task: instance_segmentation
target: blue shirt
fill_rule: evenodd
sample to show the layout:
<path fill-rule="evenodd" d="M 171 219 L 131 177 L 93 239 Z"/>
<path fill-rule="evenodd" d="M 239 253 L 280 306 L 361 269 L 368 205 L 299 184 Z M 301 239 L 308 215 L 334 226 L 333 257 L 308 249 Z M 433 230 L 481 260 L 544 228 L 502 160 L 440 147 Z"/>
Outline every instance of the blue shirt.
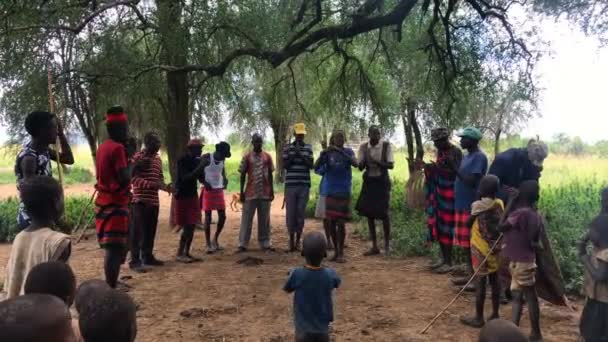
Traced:
<path fill-rule="evenodd" d="M 471 210 L 471 205 L 476 199 L 480 178 L 486 174 L 488 166 L 488 160 L 486 156 L 482 151 L 478 150 L 465 156 L 461 162 L 459 169 L 459 174 L 466 176 L 477 175 L 478 179 L 475 185 L 472 187 L 468 185 L 459 177 L 457 177 L 454 187 L 455 191 L 455 203 L 454 205 L 456 210 Z"/>
<path fill-rule="evenodd" d="M 529 180 L 534 180 L 538 181 L 541 175 L 541 170 L 529 161 L 527 149 L 523 148 L 512 148 L 497 155 L 495 159 L 491 165 L 488 173 L 496 176 L 499 178 L 501 186 L 506 186 L 514 188 L 518 188 L 522 182 Z M 508 195 L 501 188 L 498 197 L 507 203 Z"/>
<path fill-rule="evenodd" d="M 333 321 L 333 304 L 332 291 L 340 286 L 341 280 L 334 269 L 323 267 L 319 269 L 313 269 L 305 267 L 300 267 L 291 270 L 288 280 L 284 286 L 284 290 L 288 292 L 295 292 L 294 299 L 294 319 L 295 329 L 297 334 L 306 333 L 313 333 L 328 334 L 329 323 Z"/>
<path fill-rule="evenodd" d="M 353 150 L 349 148 L 344 148 L 343 152 L 332 150 L 321 155 L 322 160 L 316 172 L 324 177 L 321 184 L 320 195 L 327 196 L 342 194 L 351 194 L 352 189 L 352 176 L 351 161 L 355 155 Z"/>

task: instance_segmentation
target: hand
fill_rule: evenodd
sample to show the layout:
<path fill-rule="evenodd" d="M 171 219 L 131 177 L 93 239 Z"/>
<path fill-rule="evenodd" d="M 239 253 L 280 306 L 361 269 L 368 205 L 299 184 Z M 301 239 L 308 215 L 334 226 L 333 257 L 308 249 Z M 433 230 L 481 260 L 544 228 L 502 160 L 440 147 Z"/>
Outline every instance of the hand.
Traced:
<path fill-rule="evenodd" d="M 509 197 L 509 199 L 514 199 L 518 197 L 519 196 L 519 192 L 516 188 L 505 186 L 505 190 Z"/>
<path fill-rule="evenodd" d="M 273 189 L 272 192 L 270 196 L 270 200 L 271 202 L 274 201 L 275 198 L 274 191 Z"/>
<path fill-rule="evenodd" d="M 211 190 L 212 188 L 212 187 L 208 182 L 204 181 L 203 184 L 205 188 L 205 190 Z"/>
<path fill-rule="evenodd" d="M 170 194 L 174 193 L 174 189 L 172 184 L 171 183 L 169 184 L 165 184 L 164 191 L 165 191 Z"/>
<path fill-rule="evenodd" d="M 242 203 L 246 202 L 245 201 L 245 193 L 243 192 L 241 192 L 239 197 L 239 201 Z"/>

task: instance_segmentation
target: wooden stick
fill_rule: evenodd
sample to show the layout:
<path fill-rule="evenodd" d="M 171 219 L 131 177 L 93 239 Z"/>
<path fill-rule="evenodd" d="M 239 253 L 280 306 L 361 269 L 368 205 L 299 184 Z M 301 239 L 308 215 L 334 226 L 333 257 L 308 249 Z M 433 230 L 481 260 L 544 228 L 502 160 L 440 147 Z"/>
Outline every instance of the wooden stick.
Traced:
<path fill-rule="evenodd" d="M 421 334 L 425 334 L 428 330 L 445 312 L 451 305 L 453 305 L 475 278 L 479 272 L 479 271 L 485 264 L 490 256 L 498 245 L 502 238 L 503 234 L 501 233 L 496 241 L 493 245 L 488 253 L 468 281 L 454 298 L 434 317 L 420 333 Z M 499 222 L 499 225 L 504 223 L 510 212 L 515 201 L 514 198 L 510 198 L 508 203 Z"/>
<path fill-rule="evenodd" d="M 455 303 L 457 299 L 461 296 L 469 285 L 470 285 L 477 275 L 482 267 L 483 267 L 494 250 L 496 248 L 502 237 L 501 233 L 498 238 L 491 248 L 486 256 L 474 273 L 468 281 L 453 299 L 433 318 L 427 325 L 424 329 L 420 331 L 420 334 L 425 334 L 428 330 L 449 307 Z"/>
<path fill-rule="evenodd" d="M 97 190 L 95 190 L 92 195 L 84 210 L 82 211 L 75 231 L 77 231 L 83 216 L 84 216 L 84 213 L 88 211 L 89 206 L 93 203 Z M 85 223 L 82 228 L 81 230 L 82 230 L 80 234 L 74 244 L 78 244 L 82 239 L 87 230 L 86 220 Z"/>
<path fill-rule="evenodd" d="M 60 123 L 59 118 L 56 114 L 55 118 L 56 118 L 58 132 L 55 143 L 56 155 L 57 160 L 56 160 L 60 185 L 63 187 L 63 172 L 62 165 L 60 160 L 61 146 L 59 136 Z M 49 104 L 49 108 L 51 113 L 55 114 L 54 101 L 54 97 L 52 87 L 51 65 L 50 60 L 47 63 L 47 78 L 48 84 Z"/>

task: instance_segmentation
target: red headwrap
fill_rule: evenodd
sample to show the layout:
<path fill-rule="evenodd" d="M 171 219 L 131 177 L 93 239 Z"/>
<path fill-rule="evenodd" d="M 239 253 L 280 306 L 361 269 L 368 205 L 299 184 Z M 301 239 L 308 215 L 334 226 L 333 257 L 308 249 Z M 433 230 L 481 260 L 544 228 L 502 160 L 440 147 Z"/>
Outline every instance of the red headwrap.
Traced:
<path fill-rule="evenodd" d="M 116 106 L 109 108 L 106 114 L 106 122 L 109 123 L 126 123 L 127 121 L 127 116 L 122 107 L 120 106 Z"/>

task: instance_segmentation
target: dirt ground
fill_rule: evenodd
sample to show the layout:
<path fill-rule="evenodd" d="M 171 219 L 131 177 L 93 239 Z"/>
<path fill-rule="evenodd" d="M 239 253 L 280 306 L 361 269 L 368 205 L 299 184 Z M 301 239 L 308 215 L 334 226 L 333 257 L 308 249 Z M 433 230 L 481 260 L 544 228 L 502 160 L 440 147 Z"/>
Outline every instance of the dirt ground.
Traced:
<path fill-rule="evenodd" d="M 138 341 L 152 342 L 163 341 L 294 341 L 291 319 L 292 296 L 284 293 L 282 289 L 288 270 L 303 263 L 303 259 L 297 254 L 288 254 L 283 251 L 287 244 L 284 213 L 281 209 L 282 198 L 276 198 L 272 210 L 273 243 L 277 250 L 276 254 L 258 251 L 254 232 L 248 255 L 263 259 L 263 265 L 249 266 L 236 263 L 246 255 L 236 255 L 240 214 L 229 210 L 227 224 L 220 241 L 226 249 L 222 253 L 211 256 L 203 256 L 204 235 L 199 230 L 196 234 L 193 254 L 204 257 L 204 262 L 186 265 L 173 262 L 179 236 L 171 231 L 168 225 L 169 196 L 162 196 L 159 229 L 155 249 L 157 258 L 167 261 L 165 266 L 151 270 L 145 274 L 134 274 L 123 266 L 122 275 L 124 281 L 133 287 L 130 292 L 139 306 L 138 317 Z M 335 292 L 335 322 L 332 328 L 333 341 L 475 341 L 479 331 L 459 324 L 459 317 L 473 311 L 473 296 L 469 294 L 458 300 L 425 336 L 418 333 L 426 324 L 458 291 L 449 284 L 449 277 L 433 274 L 425 270 L 429 260 L 422 258 L 407 258 L 363 257 L 367 244 L 349 235 L 346 252 L 348 260 L 347 264 L 325 264 L 336 269 L 342 279 L 342 287 Z M 541 322 L 546 341 L 576 341 L 578 314 L 543 303 Z M 94 239 L 90 238 L 74 247 L 71 263 L 80 281 L 102 277 L 102 254 Z M 90 185 L 67 186 L 67 194 L 90 194 L 93 189 Z M 10 245 L 0 245 L 0 267 L 5 266 L 10 250 Z M 14 185 L 0 186 L 0 198 L 15 194 Z M 320 221 L 307 220 L 305 231 L 321 230 Z M 500 313 L 504 317 L 510 317 L 510 306 L 503 306 Z M 523 320 L 523 328 L 528 331 L 527 315 Z"/>

